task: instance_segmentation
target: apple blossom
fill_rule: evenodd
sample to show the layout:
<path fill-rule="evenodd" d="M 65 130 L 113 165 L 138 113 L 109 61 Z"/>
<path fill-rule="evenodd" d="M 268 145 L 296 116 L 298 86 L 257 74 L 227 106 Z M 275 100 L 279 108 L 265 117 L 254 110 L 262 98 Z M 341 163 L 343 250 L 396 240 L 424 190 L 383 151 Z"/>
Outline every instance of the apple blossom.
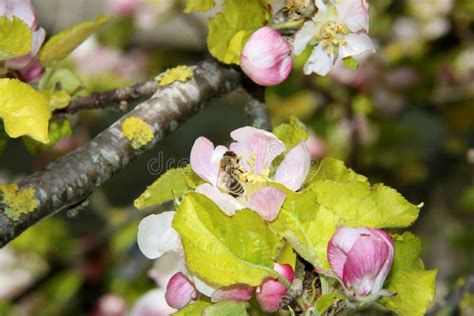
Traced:
<path fill-rule="evenodd" d="M 292 67 L 291 47 L 279 32 L 269 27 L 263 27 L 253 33 L 247 42 L 242 51 L 240 59 L 240 65 L 243 71 L 256 83 L 263 86 L 271 86 L 276 85 L 282 82 L 288 77 Z"/>
<path fill-rule="evenodd" d="M 377 229 L 361 227 L 357 228 L 349 227 L 341 227 L 336 232 L 328 244 L 328 259 L 333 271 L 342 282 L 346 288 L 358 296 L 366 296 L 370 294 L 380 295 L 385 280 L 390 270 L 392 264 L 394 253 L 394 240 L 385 232 Z"/>
<path fill-rule="evenodd" d="M 288 290 L 284 284 L 277 280 L 269 278 L 264 281 L 256 290 L 256 297 L 259 304 L 262 310 L 266 312 L 274 312 L 278 311 L 280 301 Z M 291 266 L 287 264 L 281 265 L 275 262 L 274 266 L 274 270 L 287 280 L 291 284 L 293 281 L 294 276 L 294 272 Z"/>
<path fill-rule="evenodd" d="M 38 25 L 38 19 L 36 10 L 30 0 L 0 0 L 0 16 L 4 16 L 11 20 L 14 17 L 20 18 L 32 31 L 32 44 L 30 53 L 24 56 L 13 58 L 5 61 L 5 66 L 10 69 L 19 70 L 24 80 L 28 81 L 32 81 L 38 78 L 43 73 L 43 68 L 40 63 L 37 55 L 45 39 L 46 34 L 45 30 Z"/>
<path fill-rule="evenodd" d="M 215 202 L 226 214 L 231 216 L 237 211 L 247 207 L 255 211 L 268 221 L 274 220 L 278 215 L 281 207 L 286 197 L 286 193 L 276 188 L 267 186 L 265 182 L 270 181 L 278 182 L 293 191 L 297 191 L 303 184 L 309 171 L 311 159 L 306 145 L 303 141 L 290 150 L 279 165 L 274 175 L 270 177 L 270 168 L 274 159 L 285 151 L 285 145 L 276 136 L 269 132 L 251 127 L 243 127 L 231 132 L 231 137 L 235 140 L 228 149 L 224 146 L 214 147 L 213 143 L 204 137 L 197 138 L 191 151 L 190 160 L 193 171 L 208 183 L 199 186 L 195 191 L 206 196 Z M 241 183 L 245 188 L 245 194 L 235 197 L 228 193 L 224 185 L 219 180 L 220 162 L 223 156 L 229 149 L 241 159 L 242 164 L 240 177 Z"/>
<path fill-rule="evenodd" d="M 248 285 L 244 284 L 235 284 L 230 286 L 224 287 L 218 289 L 212 294 L 211 299 L 212 302 L 225 301 L 223 300 L 242 301 L 248 301 L 251 299 L 254 288 Z"/>
<path fill-rule="evenodd" d="M 340 0 L 342 1 L 331 0 L 324 8 L 320 8 L 317 14 L 313 17 L 311 21 L 306 21 L 301 29 L 295 36 L 294 49 L 296 55 L 300 55 L 305 49 L 307 45 L 315 45 L 311 54 L 304 67 L 304 74 L 316 73 L 322 75 L 328 74 L 336 60 L 359 55 L 367 51 L 374 51 L 375 49 L 371 40 L 367 35 L 369 24 L 368 3 L 364 0 Z"/>

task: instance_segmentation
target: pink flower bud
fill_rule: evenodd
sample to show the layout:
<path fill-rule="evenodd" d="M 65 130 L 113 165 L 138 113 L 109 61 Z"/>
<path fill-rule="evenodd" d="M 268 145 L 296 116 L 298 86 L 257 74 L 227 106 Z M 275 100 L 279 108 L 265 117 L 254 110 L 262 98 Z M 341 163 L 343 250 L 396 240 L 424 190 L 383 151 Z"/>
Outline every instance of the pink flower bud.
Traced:
<path fill-rule="evenodd" d="M 177 272 L 169 281 L 167 287 L 165 298 L 168 305 L 177 309 L 182 309 L 187 305 L 194 300 L 198 298 L 198 293 L 195 288 L 193 284 L 182 272 Z"/>
<path fill-rule="evenodd" d="M 20 73 L 23 80 L 27 82 L 31 82 L 36 80 L 37 79 L 43 74 L 44 70 L 38 58 L 34 57 L 32 61 L 27 67 L 20 70 Z"/>
<path fill-rule="evenodd" d="M 278 311 L 279 307 L 279 303 L 282 298 L 286 293 L 288 289 L 280 282 L 274 279 L 267 279 L 257 288 L 256 293 L 256 297 L 259 304 L 262 310 L 266 312 L 274 312 Z M 274 270 L 277 272 L 291 283 L 293 282 L 294 272 L 291 266 L 287 264 L 282 265 L 275 263 L 274 266 Z"/>
<path fill-rule="evenodd" d="M 276 85 L 282 82 L 288 77 L 292 67 L 291 47 L 279 32 L 269 27 L 263 27 L 252 34 L 243 49 L 240 60 L 242 70 L 256 83 L 263 86 L 271 86 Z"/>
<path fill-rule="evenodd" d="M 311 159 L 317 160 L 323 158 L 325 155 L 327 151 L 325 142 L 317 136 L 314 133 L 310 132 L 309 136 L 305 143 L 311 155 Z"/>
<path fill-rule="evenodd" d="M 211 301 L 216 302 L 225 300 L 238 301 L 243 302 L 248 301 L 251 299 L 254 288 L 248 285 L 244 284 L 235 284 L 230 286 L 224 287 L 218 289 L 212 294 Z"/>
<path fill-rule="evenodd" d="M 378 294 L 382 290 L 383 284 L 390 270 L 394 254 L 394 244 L 393 240 L 385 231 L 369 228 L 359 227 L 361 228 L 343 227 L 338 229 L 328 244 L 328 260 L 333 270 L 348 290 L 352 290 L 357 296 L 366 296 L 370 294 Z"/>

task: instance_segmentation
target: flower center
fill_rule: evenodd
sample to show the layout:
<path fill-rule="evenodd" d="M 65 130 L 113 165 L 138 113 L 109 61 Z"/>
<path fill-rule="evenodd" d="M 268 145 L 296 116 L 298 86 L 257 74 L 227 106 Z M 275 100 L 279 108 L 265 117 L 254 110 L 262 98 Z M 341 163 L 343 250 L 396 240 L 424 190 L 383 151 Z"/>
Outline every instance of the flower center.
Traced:
<path fill-rule="evenodd" d="M 327 21 L 321 28 L 317 36 L 320 40 L 322 44 L 328 52 L 328 53 L 333 54 L 339 46 L 343 46 L 347 45 L 347 41 L 343 37 L 349 33 L 348 29 L 345 25 L 332 21 Z"/>

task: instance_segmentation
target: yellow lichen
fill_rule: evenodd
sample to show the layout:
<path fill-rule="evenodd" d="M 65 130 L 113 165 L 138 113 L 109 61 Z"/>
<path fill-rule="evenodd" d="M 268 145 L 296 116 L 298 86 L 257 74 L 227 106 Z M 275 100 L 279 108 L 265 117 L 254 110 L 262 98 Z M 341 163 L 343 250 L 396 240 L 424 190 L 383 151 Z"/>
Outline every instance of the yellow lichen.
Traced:
<path fill-rule="evenodd" d="M 39 201 L 35 197 L 36 192 L 34 188 L 25 188 L 20 191 L 17 184 L 10 184 L 8 185 L 0 185 L 0 203 L 6 205 L 5 211 L 5 215 L 11 219 L 15 221 L 19 219 L 22 214 L 26 214 L 34 211 L 39 205 Z"/>
<path fill-rule="evenodd" d="M 122 131 L 124 136 L 130 141 L 133 148 L 138 149 L 144 146 L 150 142 L 153 138 L 154 134 L 152 128 L 145 122 L 141 119 L 137 117 L 130 117 L 125 120 L 122 125 Z"/>
<path fill-rule="evenodd" d="M 168 85 L 176 81 L 182 81 L 182 82 L 186 81 L 193 76 L 193 71 L 191 68 L 187 66 L 182 65 L 171 69 L 169 69 L 164 73 L 156 78 L 156 80 L 158 80 L 160 86 L 163 86 Z"/>

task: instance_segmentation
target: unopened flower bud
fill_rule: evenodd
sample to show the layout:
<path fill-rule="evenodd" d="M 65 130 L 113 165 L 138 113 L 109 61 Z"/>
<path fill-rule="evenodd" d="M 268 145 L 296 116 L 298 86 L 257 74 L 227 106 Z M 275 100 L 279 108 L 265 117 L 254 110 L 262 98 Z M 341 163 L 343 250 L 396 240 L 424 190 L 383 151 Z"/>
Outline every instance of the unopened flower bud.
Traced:
<path fill-rule="evenodd" d="M 187 305 L 194 300 L 198 298 L 198 294 L 193 284 L 182 272 L 178 272 L 169 280 L 166 291 L 165 298 L 168 305 L 177 309 L 182 309 Z"/>
<path fill-rule="evenodd" d="M 256 297 L 259 304 L 262 310 L 266 312 L 274 312 L 278 311 L 280 301 L 286 293 L 288 289 L 287 290 L 286 286 L 279 281 L 275 279 L 267 279 L 256 289 Z M 275 263 L 274 270 L 291 283 L 293 282 L 294 272 L 291 266 L 287 264 L 282 265 Z"/>
<path fill-rule="evenodd" d="M 384 231 L 375 229 L 362 227 L 358 228 L 348 227 L 343 227 L 338 229 L 328 244 L 328 260 L 334 272 L 343 283 L 346 289 L 352 291 L 359 296 L 366 296 L 370 294 L 380 294 L 385 280 L 390 270 L 392 264 L 394 253 L 394 243 L 392 238 Z"/>
<path fill-rule="evenodd" d="M 249 76 L 251 80 L 260 85 L 265 86 L 271 86 L 276 85 L 282 82 L 288 77 L 292 67 L 291 47 L 279 32 L 269 27 L 263 27 L 256 31 L 249 39 L 243 49 L 240 60 L 242 70 Z"/>

